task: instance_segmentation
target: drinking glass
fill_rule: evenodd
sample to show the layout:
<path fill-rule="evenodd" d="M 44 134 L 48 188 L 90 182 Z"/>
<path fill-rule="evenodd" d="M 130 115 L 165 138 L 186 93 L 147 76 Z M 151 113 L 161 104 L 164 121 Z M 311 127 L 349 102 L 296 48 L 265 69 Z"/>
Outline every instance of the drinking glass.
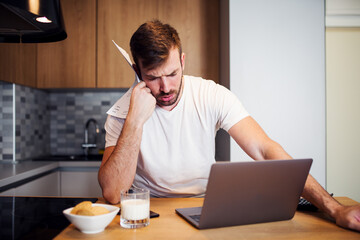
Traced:
<path fill-rule="evenodd" d="M 125 228 L 139 228 L 147 226 L 150 222 L 149 214 L 150 208 L 149 191 L 150 190 L 132 187 L 127 191 L 121 191 L 121 206 L 120 225 Z"/>

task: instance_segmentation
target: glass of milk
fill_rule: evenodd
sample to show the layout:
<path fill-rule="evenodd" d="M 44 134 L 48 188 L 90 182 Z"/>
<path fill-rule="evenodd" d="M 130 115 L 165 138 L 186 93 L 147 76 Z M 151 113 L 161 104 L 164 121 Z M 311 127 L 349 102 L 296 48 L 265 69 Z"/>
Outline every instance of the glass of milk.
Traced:
<path fill-rule="evenodd" d="M 149 215 L 150 209 L 149 191 L 150 190 L 132 187 L 127 191 L 121 191 L 121 206 L 120 225 L 125 228 L 140 228 L 149 225 L 150 221 Z"/>

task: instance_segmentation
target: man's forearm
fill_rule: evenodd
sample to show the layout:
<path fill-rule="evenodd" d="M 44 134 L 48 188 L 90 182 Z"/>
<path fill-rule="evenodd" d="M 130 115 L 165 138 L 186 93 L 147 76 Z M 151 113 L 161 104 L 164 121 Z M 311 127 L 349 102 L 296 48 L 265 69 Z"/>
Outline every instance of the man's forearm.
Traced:
<path fill-rule="evenodd" d="M 98 175 L 99 182 L 102 188 L 104 198 L 112 203 L 117 203 L 120 199 L 120 190 L 127 190 L 131 185 L 135 176 L 142 135 L 143 127 L 144 123 L 151 117 L 156 105 L 156 101 L 149 88 L 147 88 L 145 82 L 142 81 L 133 88 L 131 96 L 129 110 L 119 138 L 115 147 L 109 150 L 105 149 L 104 156 Z"/>
<path fill-rule="evenodd" d="M 302 196 L 312 203 L 324 212 L 328 214 L 330 217 L 335 218 L 336 213 L 341 207 L 342 209 L 342 205 L 333 198 L 331 196 L 309 173 L 303 192 Z"/>
<path fill-rule="evenodd" d="M 133 181 L 136 171 L 137 161 L 141 140 L 142 132 L 142 128 L 135 124 L 130 121 L 125 121 L 121 134 L 116 145 L 108 159 L 104 162 L 100 168 L 99 173 L 99 182 L 101 186 L 103 191 L 103 195 L 105 199 L 112 203 L 117 203 L 120 199 L 120 190 L 127 190 L 131 185 Z"/>
<path fill-rule="evenodd" d="M 303 190 L 302 196 L 333 218 L 335 218 L 337 211 L 343 206 L 330 196 L 330 194 L 309 174 Z M 266 148 L 264 159 L 284 159 L 291 158 L 283 149 L 280 145 L 273 141 L 267 149 Z"/>
<path fill-rule="evenodd" d="M 255 160 L 274 159 L 289 159 L 291 158 L 280 145 L 268 138 L 264 131 L 261 128 L 250 116 L 240 121 L 231 128 L 230 128 L 229 133 L 244 151 Z M 309 174 L 308 178 L 305 185 L 302 196 L 308 200 L 335 220 L 338 225 L 344 227 L 360 231 L 360 205 L 352 206 L 343 206 L 330 196 L 313 177 Z"/>
<path fill-rule="evenodd" d="M 330 194 L 309 174 L 303 190 L 302 196 L 333 218 L 335 217 L 337 210 L 343 206 L 330 196 Z M 268 153 L 272 153 L 276 152 L 276 154 L 270 154 L 265 158 L 269 159 L 270 158 L 277 159 L 279 155 L 286 159 L 287 157 L 291 158 L 281 147 L 281 146 L 277 144 L 273 144 L 272 150 L 267 151 Z"/>

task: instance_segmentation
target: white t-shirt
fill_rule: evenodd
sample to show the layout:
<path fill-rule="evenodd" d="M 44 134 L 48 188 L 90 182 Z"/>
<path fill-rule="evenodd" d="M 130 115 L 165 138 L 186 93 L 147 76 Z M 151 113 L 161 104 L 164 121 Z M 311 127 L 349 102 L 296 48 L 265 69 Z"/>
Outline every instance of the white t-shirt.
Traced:
<path fill-rule="evenodd" d="M 221 128 L 227 131 L 235 124 L 248 115 L 238 98 L 226 88 L 210 80 L 189 76 L 184 76 L 184 85 L 183 94 L 177 106 L 172 111 L 166 111 L 157 105 L 152 115 L 144 125 L 142 139 L 134 184 L 135 186 L 149 189 L 152 196 L 163 197 L 178 197 L 199 196 L 205 192 L 211 165 L 215 162 L 215 138 L 217 130 Z M 109 115 L 105 124 L 106 136 L 106 147 L 115 146 L 125 120 L 118 118 Z"/>

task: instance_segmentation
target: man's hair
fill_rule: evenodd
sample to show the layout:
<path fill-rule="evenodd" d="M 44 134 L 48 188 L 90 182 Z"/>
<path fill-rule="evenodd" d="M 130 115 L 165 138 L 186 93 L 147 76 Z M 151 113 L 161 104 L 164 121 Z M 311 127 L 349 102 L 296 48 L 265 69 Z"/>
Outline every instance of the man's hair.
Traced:
<path fill-rule="evenodd" d="M 168 58 L 170 50 L 174 48 L 174 47 L 178 48 L 180 57 L 182 52 L 181 44 L 179 36 L 177 32 L 173 27 L 168 24 L 164 24 L 158 20 L 152 20 L 154 21 L 149 21 L 141 25 L 133 35 L 130 41 L 130 45 L 131 51 L 135 64 L 140 68 L 139 61 L 142 63 L 142 67 L 151 69 L 156 67 L 162 64 Z"/>

